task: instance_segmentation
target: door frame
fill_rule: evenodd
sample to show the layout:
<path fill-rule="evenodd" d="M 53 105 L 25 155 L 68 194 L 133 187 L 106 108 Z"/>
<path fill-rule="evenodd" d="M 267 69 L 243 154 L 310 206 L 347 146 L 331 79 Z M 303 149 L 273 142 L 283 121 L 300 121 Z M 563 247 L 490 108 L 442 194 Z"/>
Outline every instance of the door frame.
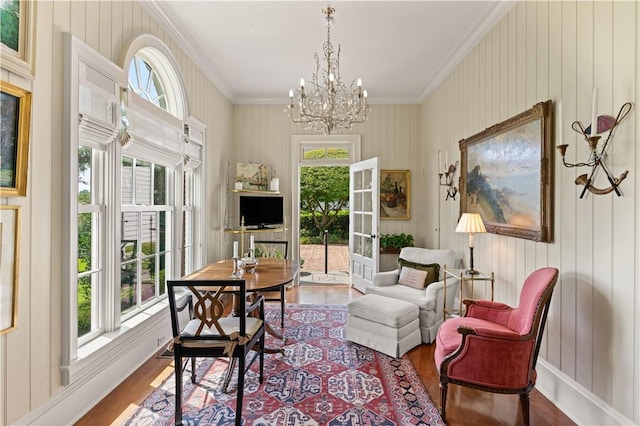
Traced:
<path fill-rule="evenodd" d="M 292 157 L 292 175 L 291 238 L 290 253 L 295 261 L 300 261 L 300 249 L 299 251 L 300 231 L 300 175 L 301 167 L 306 166 L 348 166 L 353 163 L 360 161 L 361 155 L 361 135 L 292 135 L 292 152 L 296 153 Z M 349 159 L 330 159 L 308 160 L 303 160 L 304 148 L 311 147 L 323 147 L 344 147 L 348 148 L 351 154 Z M 296 286 L 299 282 L 299 273 L 296 282 Z"/>

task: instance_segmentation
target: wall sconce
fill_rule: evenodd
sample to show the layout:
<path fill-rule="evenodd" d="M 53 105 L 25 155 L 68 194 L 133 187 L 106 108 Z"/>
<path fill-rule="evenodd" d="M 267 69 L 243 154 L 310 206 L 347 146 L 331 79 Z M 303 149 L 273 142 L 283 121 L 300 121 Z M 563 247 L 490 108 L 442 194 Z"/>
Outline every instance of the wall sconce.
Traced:
<path fill-rule="evenodd" d="M 589 147 L 589 158 L 587 162 L 573 163 L 566 162 L 565 157 L 569 144 L 561 144 L 556 146 L 562 157 L 563 166 L 570 168 L 575 167 L 592 167 L 590 174 L 584 174 L 577 177 L 575 181 L 576 185 L 585 185 L 579 198 L 583 198 L 587 190 L 595 194 L 603 195 L 614 191 L 618 196 L 622 195 L 618 187 L 628 174 L 628 170 L 626 170 L 617 178 L 615 178 L 604 163 L 607 148 L 615 128 L 628 115 L 632 108 L 632 104 L 628 102 L 622 106 L 616 118 L 604 115 L 596 118 L 597 89 L 594 89 L 594 98 L 592 120 L 591 125 L 585 129 L 580 121 L 575 120 L 572 124 L 572 129 L 583 136 L 587 142 Z M 602 168 L 611 186 L 604 189 L 600 189 L 593 186 L 592 181 L 595 173 L 598 167 Z M 597 133 L 609 132 L 600 150 L 598 152 L 598 145 L 601 138 Z M 559 111 L 559 123 L 562 124 L 561 117 L 561 111 Z"/>
<path fill-rule="evenodd" d="M 448 161 L 448 152 L 445 155 L 444 171 L 439 170 L 438 174 L 439 178 L 439 186 L 447 186 L 447 195 L 445 201 L 450 198 L 454 200 L 458 192 L 458 187 L 453 186 L 454 176 L 458 166 L 458 161 L 453 164 L 447 165 Z M 442 164 L 440 160 L 441 160 L 441 156 L 439 152 L 439 160 L 438 164 Z M 444 176 L 444 182 L 442 181 Z"/>

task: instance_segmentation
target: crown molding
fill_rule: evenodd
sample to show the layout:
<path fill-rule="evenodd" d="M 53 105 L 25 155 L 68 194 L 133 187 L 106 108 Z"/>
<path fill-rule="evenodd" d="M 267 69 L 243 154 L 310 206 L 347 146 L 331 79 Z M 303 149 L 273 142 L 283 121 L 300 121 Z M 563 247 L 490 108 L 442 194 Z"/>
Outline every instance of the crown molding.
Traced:
<path fill-rule="evenodd" d="M 501 0 L 491 7 L 488 12 L 478 17 L 474 25 L 470 26 L 471 30 L 453 50 L 449 58 L 437 74 L 428 82 L 420 93 L 419 98 L 422 103 L 444 80 L 481 40 L 507 13 L 518 1 L 512 0 Z"/>
<path fill-rule="evenodd" d="M 140 2 L 147 12 L 174 37 L 180 47 L 199 67 L 204 72 L 206 76 L 230 102 L 234 103 L 235 97 L 228 84 L 222 76 L 222 74 L 213 62 L 207 56 L 200 53 L 204 50 L 191 32 L 180 23 L 173 21 L 169 18 L 171 14 L 166 2 L 162 0 L 150 0 Z"/>

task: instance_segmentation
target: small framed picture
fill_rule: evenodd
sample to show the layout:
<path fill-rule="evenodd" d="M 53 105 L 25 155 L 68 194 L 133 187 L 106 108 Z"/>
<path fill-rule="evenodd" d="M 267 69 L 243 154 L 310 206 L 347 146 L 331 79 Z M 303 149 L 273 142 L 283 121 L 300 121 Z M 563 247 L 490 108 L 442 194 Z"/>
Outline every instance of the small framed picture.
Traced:
<path fill-rule="evenodd" d="M 380 220 L 406 220 L 410 219 L 410 170 L 380 170 Z"/>
<path fill-rule="evenodd" d="M 12 205 L 0 205 L 0 335 L 5 334 L 16 328 L 17 316 L 18 276 L 20 217 L 20 206 Z"/>
<path fill-rule="evenodd" d="M 0 82 L 1 97 L 0 102 L 1 125 L 0 132 L 0 196 L 26 196 L 30 122 L 31 106 L 31 93 L 5 82 Z"/>

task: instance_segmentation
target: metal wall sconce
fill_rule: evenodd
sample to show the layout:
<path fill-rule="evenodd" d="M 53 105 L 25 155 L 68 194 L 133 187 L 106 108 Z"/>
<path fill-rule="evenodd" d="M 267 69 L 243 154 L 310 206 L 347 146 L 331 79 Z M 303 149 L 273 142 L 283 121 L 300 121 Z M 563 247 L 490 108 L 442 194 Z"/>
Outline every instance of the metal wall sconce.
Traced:
<path fill-rule="evenodd" d="M 588 144 L 590 152 L 588 161 L 579 163 L 567 163 L 565 159 L 566 152 L 569 145 L 565 144 L 558 145 L 557 148 L 562 157 L 563 166 L 571 168 L 574 167 L 591 167 L 590 175 L 584 174 L 577 177 L 575 181 L 576 185 L 585 185 L 579 198 L 583 198 L 587 190 L 595 194 L 603 195 L 614 191 L 618 196 L 622 195 L 618 187 L 623 180 L 627 177 L 628 170 L 624 171 L 618 178 L 615 178 L 604 163 L 606 155 L 606 151 L 614 131 L 620 122 L 628 115 L 632 108 L 632 104 L 627 101 L 621 108 L 616 118 L 603 115 L 596 118 L 594 113 L 591 125 L 585 129 L 580 121 L 574 121 L 571 126 L 573 130 L 580 134 L 584 137 Z M 594 175 L 598 167 L 602 168 L 611 186 L 604 189 L 595 188 L 592 183 Z M 601 133 L 608 131 L 608 134 L 600 150 L 598 152 L 598 144 L 601 137 L 596 134 Z M 596 93 L 594 89 L 594 104 L 595 106 Z M 597 128 L 592 131 L 592 126 Z"/>
<path fill-rule="evenodd" d="M 458 191 L 457 187 L 453 186 L 454 176 L 458 166 L 458 161 L 456 161 L 455 164 L 450 164 L 448 167 L 445 162 L 445 172 L 438 172 L 439 180 L 439 185 L 447 187 L 447 195 L 445 201 L 450 198 L 455 201 Z M 444 176 L 444 182 L 442 181 Z"/>

